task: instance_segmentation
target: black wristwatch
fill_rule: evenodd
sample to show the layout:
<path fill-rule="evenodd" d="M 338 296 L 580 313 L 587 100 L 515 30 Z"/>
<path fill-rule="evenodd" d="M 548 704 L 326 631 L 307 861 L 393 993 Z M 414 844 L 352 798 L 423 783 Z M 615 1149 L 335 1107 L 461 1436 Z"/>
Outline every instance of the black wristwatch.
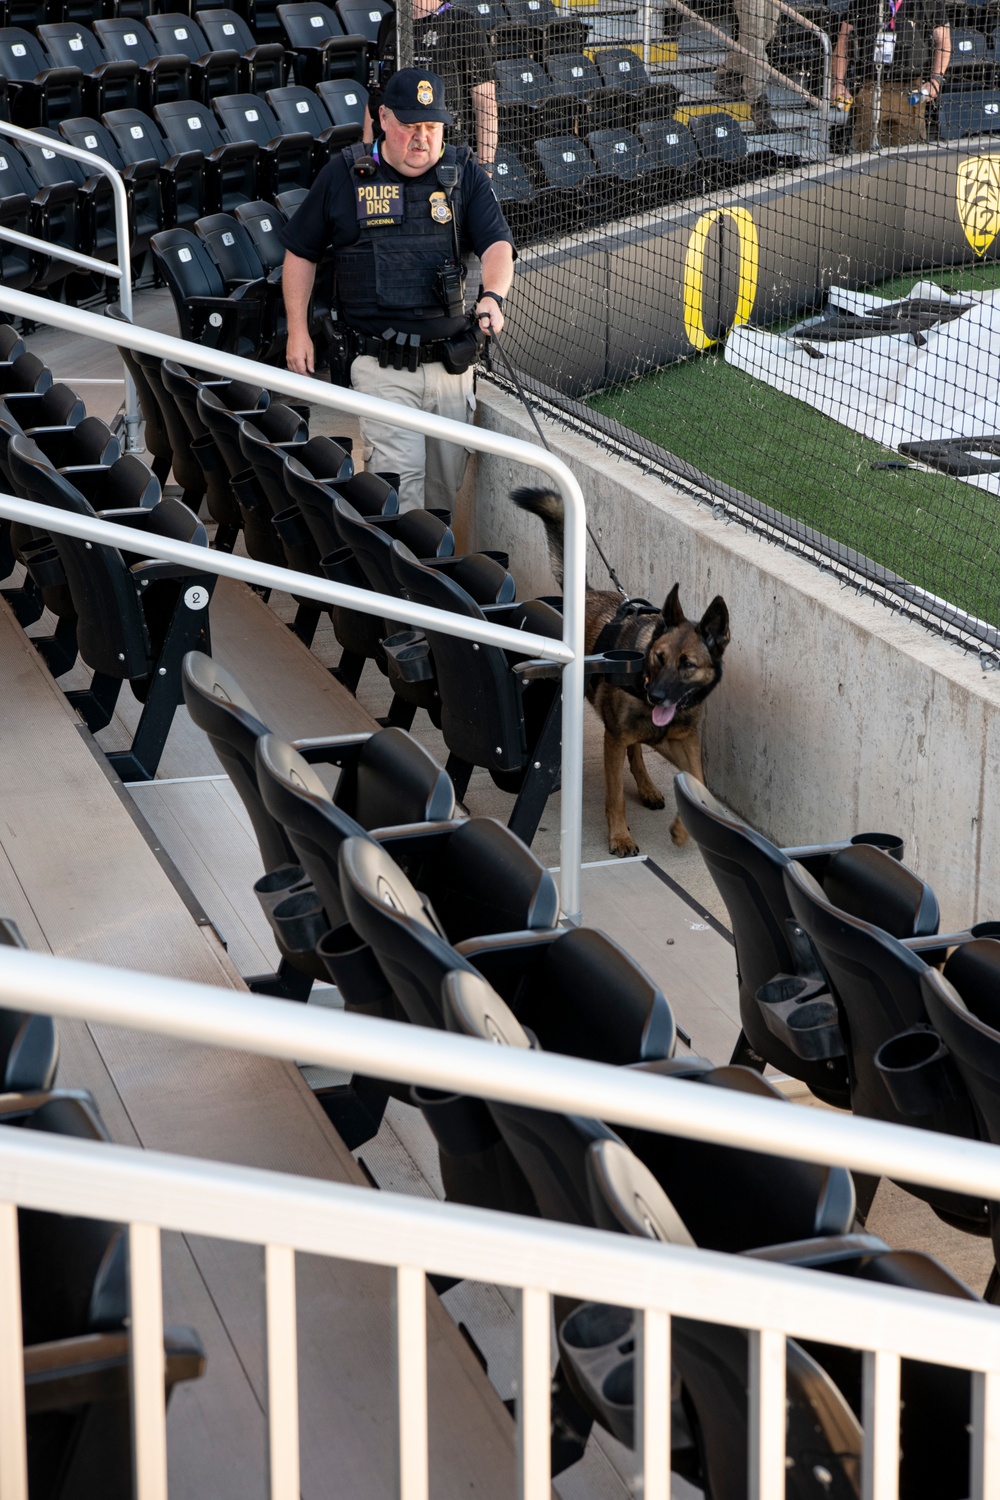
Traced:
<path fill-rule="evenodd" d="M 492 298 L 497 304 L 502 313 L 504 306 L 504 299 L 501 295 L 491 291 L 483 291 L 480 295 L 479 301 L 487 297 Z"/>

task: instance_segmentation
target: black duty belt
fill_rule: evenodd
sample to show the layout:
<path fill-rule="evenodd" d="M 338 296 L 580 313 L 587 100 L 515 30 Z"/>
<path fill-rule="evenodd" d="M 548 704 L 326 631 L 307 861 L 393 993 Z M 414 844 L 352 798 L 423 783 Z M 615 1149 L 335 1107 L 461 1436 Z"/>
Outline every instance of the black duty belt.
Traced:
<path fill-rule="evenodd" d="M 362 333 L 352 332 L 358 354 L 377 358 L 385 366 L 400 368 L 411 368 L 424 363 L 441 361 L 444 357 L 445 340 L 438 340 L 413 344 L 410 339 L 420 337 L 416 335 L 395 335 L 391 340 Z M 395 364 L 398 349 L 399 365 Z"/>

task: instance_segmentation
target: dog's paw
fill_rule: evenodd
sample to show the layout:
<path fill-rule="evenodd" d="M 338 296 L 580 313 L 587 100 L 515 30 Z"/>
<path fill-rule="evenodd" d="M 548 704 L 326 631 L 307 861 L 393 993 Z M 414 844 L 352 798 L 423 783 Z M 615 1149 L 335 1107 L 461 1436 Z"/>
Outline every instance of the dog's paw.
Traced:
<path fill-rule="evenodd" d="M 658 791 L 654 789 L 649 792 L 643 792 L 639 793 L 639 801 L 644 807 L 655 810 L 662 810 L 665 806 L 665 797 Z"/>
<path fill-rule="evenodd" d="M 684 845 L 688 842 L 689 837 L 688 833 L 679 816 L 677 816 L 671 826 L 671 838 L 674 844 L 680 847 Z"/>
<path fill-rule="evenodd" d="M 624 858 L 639 854 L 639 847 L 627 831 L 625 834 L 613 837 L 609 840 L 609 851 L 613 856 Z"/>

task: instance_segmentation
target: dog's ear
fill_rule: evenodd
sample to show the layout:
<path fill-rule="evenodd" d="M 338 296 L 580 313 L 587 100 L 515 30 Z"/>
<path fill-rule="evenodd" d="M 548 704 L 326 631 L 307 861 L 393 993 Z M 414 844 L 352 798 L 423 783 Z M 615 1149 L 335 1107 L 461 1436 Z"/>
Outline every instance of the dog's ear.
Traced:
<path fill-rule="evenodd" d="M 679 583 L 675 582 L 662 607 L 662 612 L 665 628 L 670 629 L 682 624 L 686 618 L 679 601 Z"/>
<path fill-rule="evenodd" d="M 713 658 L 717 660 L 722 656 L 730 641 L 729 616 L 727 606 L 721 596 L 716 596 L 708 607 L 699 623 L 698 631 Z"/>

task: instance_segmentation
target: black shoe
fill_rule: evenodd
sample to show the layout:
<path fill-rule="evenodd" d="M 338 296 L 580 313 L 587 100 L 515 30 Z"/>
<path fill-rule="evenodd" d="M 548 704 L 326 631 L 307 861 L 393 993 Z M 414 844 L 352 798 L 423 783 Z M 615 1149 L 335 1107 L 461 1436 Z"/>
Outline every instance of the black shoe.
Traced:
<path fill-rule="evenodd" d="M 766 93 L 751 103 L 751 119 L 756 133 L 771 133 L 775 128 Z"/>

